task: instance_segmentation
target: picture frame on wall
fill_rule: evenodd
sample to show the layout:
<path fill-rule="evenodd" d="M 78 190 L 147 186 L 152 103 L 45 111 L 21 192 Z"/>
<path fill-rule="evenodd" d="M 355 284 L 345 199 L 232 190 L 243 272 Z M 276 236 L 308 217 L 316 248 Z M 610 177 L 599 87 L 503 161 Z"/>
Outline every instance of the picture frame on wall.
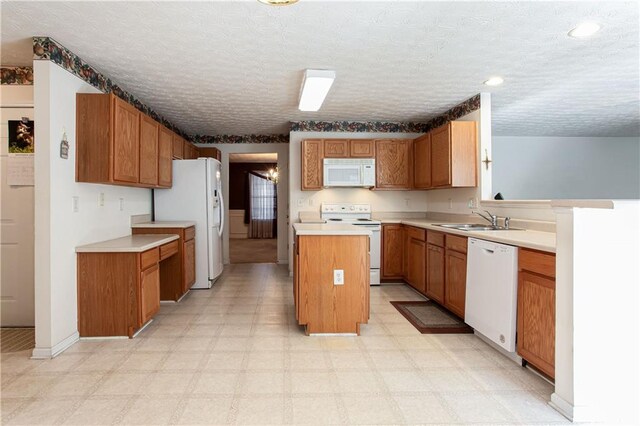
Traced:
<path fill-rule="evenodd" d="M 35 135 L 34 133 L 35 129 L 33 120 L 24 119 L 22 120 L 8 120 L 8 154 L 34 154 L 34 140 Z"/>

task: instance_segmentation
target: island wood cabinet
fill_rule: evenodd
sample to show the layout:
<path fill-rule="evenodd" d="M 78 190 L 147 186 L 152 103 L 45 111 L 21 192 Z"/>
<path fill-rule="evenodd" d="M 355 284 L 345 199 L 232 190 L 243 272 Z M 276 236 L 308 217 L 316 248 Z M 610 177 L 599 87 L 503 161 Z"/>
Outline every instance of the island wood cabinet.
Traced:
<path fill-rule="evenodd" d="M 376 177 L 376 182 L 375 189 L 400 190 L 407 190 L 412 188 L 413 178 L 413 140 L 409 139 L 377 139 L 375 143 Z"/>
<path fill-rule="evenodd" d="M 403 225 L 399 224 L 384 224 L 382 227 L 382 240 L 381 279 L 402 279 L 405 275 L 404 264 L 405 229 Z"/>
<path fill-rule="evenodd" d="M 321 139 L 308 139 L 301 142 L 301 190 L 318 190 L 322 189 L 323 183 L 323 169 L 324 147 L 324 141 Z"/>
<path fill-rule="evenodd" d="M 78 290 L 78 329 L 81 337 L 115 336 L 132 336 L 156 314 L 160 306 L 161 261 L 177 254 L 177 245 L 174 241 L 143 252 L 82 252 L 77 254 Z"/>
<path fill-rule="evenodd" d="M 306 334 L 321 333 L 353 333 L 360 334 L 360 325 L 368 322 L 370 310 L 369 236 L 365 235 L 294 235 L 293 258 L 294 265 L 293 290 L 297 324 L 305 326 Z M 334 269 L 343 270 L 344 285 L 334 285 Z"/>
<path fill-rule="evenodd" d="M 164 301 L 178 301 L 191 287 L 195 282 L 195 226 L 185 228 L 173 228 L 169 227 L 159 228 L 132 228 L 132 234 L 173 234 L 178 235 L 179 239 L 175 242 L 175 251 L 178 255 L 161 263 L 159 271 L 161 282 L 159 297 Z"/>
<path fill-rule="evenodd" d="M 521 357 L 544 373 L 553 378 L 555 378 L 555 254 L 520 248 L 518 259 L 519 270 L 518 275 L 517 322 L 517 352 Z"/>
<path fill-rule="evenodd" d="M 419 292 L 424 294 L 426 290 L 425 285 L 426 240 L 426 232 L 424 229 L 408 226 L 405 229 L 407 241 L 407 249 L 406 256 L 407 260 L 406 273 L 406 282 Z"/>
<path fill-rule="evenodd" d="M 465 315 L 466 281 L 467 259 L 467 238 L 445 233 L 445 283 L 444 306 L 463 319 Z"/>
<path fill-rule="evenodd" d="M 476 123 L 472 121 L 452 121 L 430 132 L 430 155 L 428 159 L 424 154 L 418 159 L 416 167 L 430 167 L 431 175 L 431 187 L 477 187 L 477 136 Z"/>
<path fill-rule="evenodd" d="M 77 137 L 76 166 L 76 181 L 83 182 L 155 188 L 156 187 L 171 187 L 171 176 L 166 158 L 167 153 L 166 136 L 161 130 L 168 131 L 154 120 L 138 111 L 136 108 L 112 94 L 76 94 L 76 133 Z"/>

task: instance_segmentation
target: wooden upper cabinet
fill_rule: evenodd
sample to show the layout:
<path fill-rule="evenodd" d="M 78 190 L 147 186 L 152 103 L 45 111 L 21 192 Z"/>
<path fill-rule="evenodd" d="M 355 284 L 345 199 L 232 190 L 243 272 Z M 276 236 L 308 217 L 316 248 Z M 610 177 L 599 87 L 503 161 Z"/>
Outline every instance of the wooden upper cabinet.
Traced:
<path fill-rule="evenodd" d="M 221 151 L 218 149 L 214 147 L 213 148 L 209 148 L 199 147 L 198 149 L 198 153 L 200 157 L 208 157 L 218 159 L 216 160 L 221 161 Z"/>
<path fill-rule="evenodd" d="M 138 183 L 139 179 L 139 112 L 135 107 L 116 97 L 112 98 L 114 103 L 113 112 L 114 119 L 113 124 L 113 179 L 117 181 L 132 183 Z"/>
<path fill-rule="evenodd" d="M 325 139 L 324 142 L 324 158 L 345 158 L 349 157 L 349 141 L 345 139 Z"/>
<path fill-rule="evenodd" d="M 411 189 L 413 180 L 412 147 L 413 141 L 410 139 L 381 139 L 375 141 L 376 177 L 376 189 L 391 189 L 396 190 Z"/>
<path fill-rule="evenodd" d="M 164 187 L 171 187 L 172 183 L 172 152 L 173 148 L 172 141 L 172 132 L 163 126 L 159 126 L 158 147 L 158 185 Z"/>
<path fill-rule="evenodd" d="M 349 156 L 353 158 L 375 158 L 374 140 L 350 140 L 349 147 Z"/>
<path fill-rule="evenodd" d="M 172 136 L 173 136 L 173 150 L 172 154 L 174 159 L 183 159 L 184 157 L 184 142 L 182 138 L 178 135 L 174 133 Z"/>
<path fill-rule="evenodd" d="M 184 141 L 183 154 L 184 159 L 197 159 L 199 156 L 199 151 L 197 147 L 191 143 L 186 141 Z"/>
<path fill-rule="evenodd" d="M 414 188 L 419 189 L 428 189 L 432 187 L 431 176 L 431 134 L 429 133 L 414 140 L 413 146 L 414 148 Z"/>
<path fill-rule="evenodd" d="M 154 186 L 158 184 L 159 148 L 159 126 L 157 122 L 146 115 L 140 114 L 140 161 L 139 159 L 140 169 L 139 182 L 143 184 L 148 184 Z"/>
<path fill-rule="evenodd" d="M 322 139 L 309 139 L 307 140 L 303 140 L 301 144 L 301 190 L 318 190 L 322 189 L 323 183 L 323 171 L 322 173 L 323 164 L 322 164 L 324 155 L 323 152 L 324 144 Z"/>
<path fill-rule="evenodd" d="M 477 187 L 477 130 L 475 121 L 453 121 L 430 132 L 431 138 L 431 183 L 433 187 Z"/>

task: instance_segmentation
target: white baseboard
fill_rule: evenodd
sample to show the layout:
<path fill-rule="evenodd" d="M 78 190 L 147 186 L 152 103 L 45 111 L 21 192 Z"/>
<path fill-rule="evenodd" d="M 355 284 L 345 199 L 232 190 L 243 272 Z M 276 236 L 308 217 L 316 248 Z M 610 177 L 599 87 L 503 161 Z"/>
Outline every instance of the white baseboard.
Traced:
<path fill-rule="evenodd" d="M 557 393 L 553 392 L 551 396 L 551 400 L 549 401 L 549 405 L 568 419 L 573 421 L 574 414 L 573 409 L 573 405 L 568 402 L 561 397 Z"/>
<path fill-rule="evenodd" d="M 79 340 L 79 333 L 76 331 L 71 335 L 64 339 L 60 342 L 50 348 L 41 348 L 37 347 L 33 349 L 31 359 L 50 359 L 55 357 L 67 349 Z"/>

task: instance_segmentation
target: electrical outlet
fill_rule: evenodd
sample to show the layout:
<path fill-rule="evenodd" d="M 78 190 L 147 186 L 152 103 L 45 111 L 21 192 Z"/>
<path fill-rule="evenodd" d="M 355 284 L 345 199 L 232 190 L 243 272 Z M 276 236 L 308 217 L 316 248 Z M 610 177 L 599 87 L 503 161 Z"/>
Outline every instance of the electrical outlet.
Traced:
<path fill-rule="evenodd" d="M 344 270 L 334 270 L 334 285 L 344 285 Z"/>
<path fill-rule="evenodd" d="M 476 199 L 474 198 L 470 198 L 468 201 L 468 208 L 471 209 L 477 208 Z"/>
<path fill-rule="evenodd" d="M 405 207 L 410 207 L 410 199 L 408 198 L 406 198 L 404 199 L 405 203 Z"/>
<path fill-rule="evenodd" d="M 72 199 L 72 210 L 74 213 L 78 213 L 79 211 L 79 197 L 77 196 L 73 196 Z"/>
<path fill-rule="evenodd" d="M 305 203 L 305 199 L 298 199 L 297 202 L 298 207 L 304 207 Z"/>
<path fill-rule="evenodd" d="M 313 206 L 314 204 L 314 202 L 312 198 L 309 198 L 308 200 L 308 204 L 309 206 Z"/>
<path fill-rule="evenodd" d="M 119 210 L 122 211 L 124 210 L 124 200 L 125 202 L 124 198 L 119 198 Z"/>
<path fill-rule="evenodd" d="M 104 207 L 105 203 L 105 196 L 103 192 L 102 191 L 99 195 L 98 200 L 98 206 L 100 207 Z"/>
<path fill-rule="evenodd" d="M 449 210 L 452 210 L 453 208 L 453 203 L 451 198 L 449 198 L 448 201 L 448 206 Z"/>

